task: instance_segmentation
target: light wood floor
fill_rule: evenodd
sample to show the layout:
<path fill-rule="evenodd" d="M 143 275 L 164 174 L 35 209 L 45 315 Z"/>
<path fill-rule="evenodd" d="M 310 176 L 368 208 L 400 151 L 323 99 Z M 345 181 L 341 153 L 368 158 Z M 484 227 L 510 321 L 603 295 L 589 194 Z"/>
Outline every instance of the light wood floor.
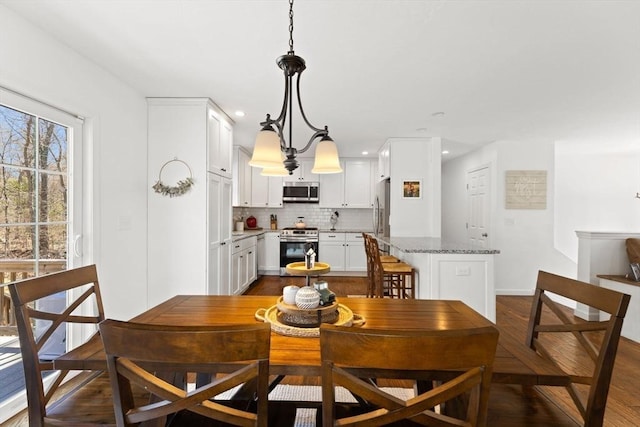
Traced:
<path fill-rule="evenodd" d="M 608 399 L 604 426 L 609 427 L 619 427 L 640 426 L 640 344 L 622 337 L 619 347 Z M 497 323 L 502 326 L 508 326 L 509 330 L 524 339 L 531 301 L 531 297 L 497 296 Z M 287 285 L 301 285 L 305 282 L 299 277 L 280 278 L 276 276 L 264 276 L 254 283 L 246 293 L 252 295 L 281 295 L 283 287 Z M 364 295 L 366 291 L 366 279 L 362 277 L 326 277 L 322 278 L 328 281 L 330 289 L 338 296 L 357 295 Z M 28 425 L 25 412 L 0 425 L 0 427 L 11 427 Z M 573 408 L 569 395 L 561 390 L 554 396 L 562 407 Z M 295 384 L 303 384 L 319 385 L 319 380 L 310 379 L 304 381 L 300 378 L 287 378 L 287 382 Z"/>

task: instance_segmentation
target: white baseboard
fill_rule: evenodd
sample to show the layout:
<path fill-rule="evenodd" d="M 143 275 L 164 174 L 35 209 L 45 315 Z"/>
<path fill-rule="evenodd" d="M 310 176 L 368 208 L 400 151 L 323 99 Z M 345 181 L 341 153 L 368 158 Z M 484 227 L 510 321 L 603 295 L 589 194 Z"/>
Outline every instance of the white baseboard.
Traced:
<path fill-rule="evenodd" d="M 496 289 L 495 293 L 497 294 L 495 295 L 512 296 L 531 296 L 535 293 L 533 289 Z"/>

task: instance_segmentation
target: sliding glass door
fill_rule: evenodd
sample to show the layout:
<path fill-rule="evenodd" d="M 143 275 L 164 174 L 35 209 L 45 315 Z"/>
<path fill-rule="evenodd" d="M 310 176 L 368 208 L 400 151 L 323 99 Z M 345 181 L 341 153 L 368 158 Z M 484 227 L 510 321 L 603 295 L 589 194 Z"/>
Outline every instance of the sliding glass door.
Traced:
<path fill-rule="evenodd" d="M 0 423 L 25 406 L 23 373 L 13 311 L 6 286 L 9 282 L 59 271 L 81 263 L 82 203 L 79 197 L 82 193 L 82 121 L 76 117 L 0 88 L 0 321 Z M 68 331 L 60 327 L 54 344 L 41 351 L 53 357 L 65 351 Z M 62 309 L 66 304 L 66 294 L 61 294 L 40 302 L 48 309 Z M 34 324 L 36 334 L 42 325 Z"/>

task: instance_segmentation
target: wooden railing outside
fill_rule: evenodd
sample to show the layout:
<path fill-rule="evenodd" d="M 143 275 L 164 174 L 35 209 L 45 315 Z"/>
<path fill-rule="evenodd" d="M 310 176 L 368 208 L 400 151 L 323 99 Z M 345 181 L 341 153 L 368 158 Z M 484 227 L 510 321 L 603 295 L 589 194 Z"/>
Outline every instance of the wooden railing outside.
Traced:
<path fill-rule="evenodd" d="M 12 259 L 14 260 L 0 260 L 0 335 L 6 335 L 7 329 L 11 330 L 15 329 L 15 316 L 13 312 L 11 301 L 6 284 L 19 280 L 30 278 L 35 276 L 35 270 L 36 260 L 30 260 Z M 66 269 L 67 261 L 63 259 L 54 259 L 50 260 L 38 260 L 39 276 Z"/>

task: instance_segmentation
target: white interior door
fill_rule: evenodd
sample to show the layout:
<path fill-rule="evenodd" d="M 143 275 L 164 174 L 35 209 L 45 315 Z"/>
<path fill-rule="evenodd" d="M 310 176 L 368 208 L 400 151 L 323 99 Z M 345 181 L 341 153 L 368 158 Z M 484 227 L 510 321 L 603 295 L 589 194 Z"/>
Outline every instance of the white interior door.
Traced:
<path fill-rule="evenodd" d="M 490 236 L 490 213 L 489 209 L 490 191 L 490 171 L 488 166 L 468 172 L 467 181 L 467 197 L 468 215 L 467 224 L 468 238 L 470 243 L 481 247 L 487 247 Z"/>

